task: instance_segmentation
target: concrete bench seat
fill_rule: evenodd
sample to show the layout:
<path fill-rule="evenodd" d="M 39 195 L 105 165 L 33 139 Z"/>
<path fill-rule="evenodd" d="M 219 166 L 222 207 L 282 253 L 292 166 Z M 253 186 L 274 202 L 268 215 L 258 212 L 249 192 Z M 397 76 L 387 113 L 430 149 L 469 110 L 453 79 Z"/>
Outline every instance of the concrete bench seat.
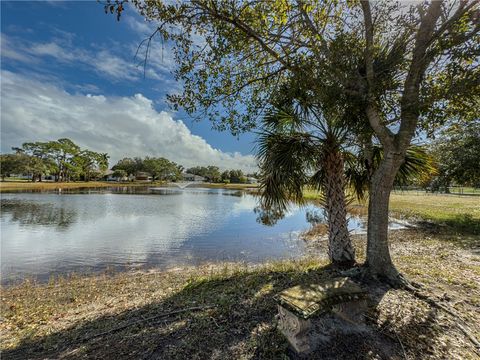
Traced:
<path fill-rule="evenodd" d="M 295 351 L 300 354 L 307 353 L 313 351 L 321 341 L 328 341 L 329 336 L 334 332 L 362 331 L 364 322 L 364 314 L 367 307 L 366 292 L 358 285 L 346 277 L 329 279 L 315 284 L 294 286 L 281 292 L 275 297 L 278 307 L 279 329 L 285 336 Z"/>

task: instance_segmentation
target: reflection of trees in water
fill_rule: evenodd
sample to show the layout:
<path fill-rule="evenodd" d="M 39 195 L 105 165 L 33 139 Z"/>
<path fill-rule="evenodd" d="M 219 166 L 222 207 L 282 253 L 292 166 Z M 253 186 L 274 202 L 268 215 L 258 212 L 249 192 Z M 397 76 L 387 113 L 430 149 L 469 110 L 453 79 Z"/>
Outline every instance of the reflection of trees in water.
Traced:
<path fill-rule="evenodd" d="M 311 224 L 313 226 L 320 224 L 325 224 L 326 222 L 326 214 L 325 209 L 312 209 L 306 211 L 306 218 L 307 222 Z"/>
<path fill-rule="evenodd" d="M 271 208 L 267 209 L 260 206 L 258 206 L 254 208 L 255 215 L 256 213 L 257 215 L 257 222 L 267 226 L 271 226 L 275 225 L 278 221 L 279 220 L 283 219 L 285 215 L 285 212 L 279 209 L 275 208 Z"/>
<path fill-rule="evenodd" d="M 273 207 L 268 209 L 258 206 L 254 208 L 255 215 L 257 213 L 257 222 L 268 226 L 272 226 L 276 224 L 280 220 L 284 218 L 286 214 L 283 210 Z M 307 222 L 314 226 L 326 222 L 325 209 L 308 209 L 305 214 Z"/>
<path fill-rule="evenodd" d="M 2 214 L 9 214 L 12 216 L 10 221 L 19 223 L 23 225 L 42 225 L 49 226 L 53 225 L 60 229 L 66 229 L 73 223 L 74 223 L 77 217 L 76 211 L 72 209 L 67 209 L 49 204 L 34 203 L 30 202 L 15 200 L 6 200 L 2 199 L 1 204 L 1 210 Z"/>
<path fill-rule="evenodd" d="M 221 195 L 227 196 L 242 197 L 246 194 L 242 191 L 240 189 L 239 191 L 235 191 L 221 192 Z"/>

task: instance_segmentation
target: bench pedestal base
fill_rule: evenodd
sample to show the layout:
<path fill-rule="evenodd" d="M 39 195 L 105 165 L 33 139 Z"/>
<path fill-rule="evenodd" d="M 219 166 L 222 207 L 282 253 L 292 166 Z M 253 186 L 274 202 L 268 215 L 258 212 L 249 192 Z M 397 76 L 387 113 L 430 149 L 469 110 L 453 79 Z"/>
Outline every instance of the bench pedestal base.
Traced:
<path fill-rule="evenodd" d="M 307 354 L 313 351 L 322 343 L 328 342 L 331 336 L 340 332 L 346 334 L 354 332 L 361 332 L 366 330 L 365 325 L 364 314 L 367 308 L 366 300 L 357 300 L 338 304 L 332 307 L 331 311 L 308 319 L 303 318 L 290 311 L 281 305 L 278 305 L 279 319 L 279 328 L 282 333 L 287 339 L 292 348 L 299 354 Z"/>

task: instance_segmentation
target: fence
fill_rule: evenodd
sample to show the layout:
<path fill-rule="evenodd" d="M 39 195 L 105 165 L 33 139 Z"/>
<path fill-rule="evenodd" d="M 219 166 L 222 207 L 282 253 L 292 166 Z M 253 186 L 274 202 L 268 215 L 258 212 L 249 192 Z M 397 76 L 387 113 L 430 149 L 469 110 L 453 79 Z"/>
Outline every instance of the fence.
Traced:
<path fill-rule="evenodd" d="M 396 193 L 413 193 L 419 195 L 424 194 L 422 195 L 431 194 L 444 194 L 459 195 L 463 195 L 480 196 L 480 188 L 461 186 L 452 186 L 446 187 L 448 188 L 443 187 L 437 190 L 433 190 L 430 188 L 425 188 L 414 186 L 395 186 L 393 192 Z"/>

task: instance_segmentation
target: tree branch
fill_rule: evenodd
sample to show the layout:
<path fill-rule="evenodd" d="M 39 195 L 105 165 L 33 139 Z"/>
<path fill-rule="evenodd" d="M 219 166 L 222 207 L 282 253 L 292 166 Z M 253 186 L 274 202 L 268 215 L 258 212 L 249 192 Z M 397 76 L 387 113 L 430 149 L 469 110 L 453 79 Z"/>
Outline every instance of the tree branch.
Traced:
<path fill-rule="evenodd" d="M 458 8 L 452 16 L 447 20 L 435 31 L 426 47 L 431 45 L 435 41 L 439 39 L 446 31 L 450 29 L 452 25 L 477 4 L 478 4 L 478 0 L 472 1 L 469 5 L 467 0 L 462 0 Z"/>
<path fill-rule="evenodd" d="M 434 33 L 436 24 L 441 14 L 441 10 L 443 1 L 441 0 L 431 2 L 424 17 L 422 19 L 415 41 L 412 58 L 404 85 L 404 90 L 401 101 L 401 120 L 399 132 L 397 133 L 396 140 L 397 145 L 402 149 L 406 149 L 414 133 L 418 121 L 419 111 L 419 95 L 420 85 L 427 67 L 431 60 L 425 56 L 432 37 Z"/>
<path fill-rule="evenodd" d="M 257 32 L 244 22 L 237 17 L 236 18 L 225 15 L 221 13 L 215 9 L 210 8 L 200 1 L 196 0 L 193 0 L 192 3 L 198 6 L 208 13 L 212 17 L 225 22 L 229 23 L 238 29 L 242 31 L 250 37 L 254 39 L 267 53 L 273 57 L 278 61 L 286 68 L 292 70 L 295 68 L 283 59 L 275 50 L 266 44 L 266 43 Z"/>
<path fill-rule="evenodd" d="M 374 32 L 370 4 L 368 0 L 363 0 L 361 3 L 364 16 L 365 28 L 365 35 L 366 43 L 365 56 L 366 74 L 368 87 L 367 94 L 367 103 L 366 112 L 369 122 L 383 146 L 388 146 L 393 144 L 393 133 L 381 122 L 381 118 L 379 114 L 373 92 L 374 87 L 375 75 L 373 65 L 373 54 Z"/>

